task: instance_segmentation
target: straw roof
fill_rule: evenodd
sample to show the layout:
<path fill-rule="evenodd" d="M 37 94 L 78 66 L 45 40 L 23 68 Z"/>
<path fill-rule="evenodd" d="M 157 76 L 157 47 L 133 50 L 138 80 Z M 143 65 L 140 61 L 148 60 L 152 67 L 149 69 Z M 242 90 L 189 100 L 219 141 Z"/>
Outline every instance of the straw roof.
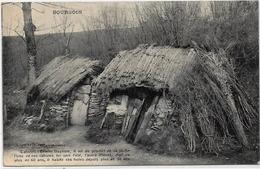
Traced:
<path fill-rule="evenodd" d="M 142 45 L 135 49 L 121 52 L 110 62 L 105 69 L 93 82 L 96 88 L 101 91 L 100 93 L 105 95 L 116 89 L 125 89 L 133 87 L 145 87 L 156 91 L 164 89 L 169 89 L 165 96 L 169 99 L 173 101 L 171 106 L 176 114 L 179 114 L 179 118 L 181 123 L 180 127 L 187 144 L 187 148 L 193 153 L 197 146 L 209 152 L 215 152 L 220 151 L 218 146 L 220 142 L 224 143 L 231 133 L 235 133 L 235 137 L 243 146 L 248 146 L 248 142 L 244 127 L 248 129 L 253 125 L 258 114 L 251 105 L 247 95 L 237 80 L 232 63 L 228 60 L 228 56 L 224 50 L 220 49 L 215 52 L 209 52 L 199 48 L 189 49 L 174 48 L 167 46 L 152 46 Z M 172 117 L 166 116 L 169 122 L 166 126 L 171 131 L 170 121 Z M 228 139 L 233 139 L 233 136 Z"/>
<path fill-rule="evenodd" d="M 124 51 L 120 52 L 106 67 L 104 71 L 96 78 L 94 82 L 95 86 L 99 89 L 110 91 L 116 89 L 124 89 L 132 87 L 146 87 L 157 91 L 161 89 L 173 89 L 178 82 L 181 81 L 184 73 L 191 70 L 194 64 L 194 51 L 191 49 L 175 48 L 167 46 L 155 46 L 139 45 L 136 49 Z"/>
<path fill-rule="evenodd" d="M 55 58 L 49 63 L 43 67 L 39 76 L 36 80 L 32 88 L 31 92 L 36 91 L 32 89 L 38 88 L 40 98 L 46 98 L 54 100 L 52 101 L 57 101 L 65 95 L 77 84 L 84 78 L 87 76 L 98 75 L 102 70 L 101 66 L 99 61 L 91 60 L 89 58 L 77 56 L 73 57 L 64 56 L 60 56 Z"/>

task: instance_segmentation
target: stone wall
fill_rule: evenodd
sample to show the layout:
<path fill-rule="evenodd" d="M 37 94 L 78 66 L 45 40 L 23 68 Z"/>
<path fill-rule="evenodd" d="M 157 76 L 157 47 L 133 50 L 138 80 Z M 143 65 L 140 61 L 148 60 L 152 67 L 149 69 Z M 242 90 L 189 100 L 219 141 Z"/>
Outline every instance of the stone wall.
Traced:
<path fill-rule="evenodd" d="M 69 94 L 66 96 L 61 100 L 57 103 L 53 102 L 49 100 L 41 100 L 37 105 L 38 109 L 36 110 L 39 111 L 34 113 L 36 114 L 30 115 L 26 115 L 23 119 L 23 123 L 26 127 L 27 128 L 31 130 L 46 131 L 52 131 L 64 129 L 68 127 L 69 123 L 69 116 L 71 100 L 71 95 Z M 43 111 L 42 115 L 41 111 Z"/>
<path fill-rule="evenodd" d="M 90 122 L 97 118 L 101 118 L 105 115 L 107 103 L 109 99 L 109 96 L 104 94 L 93 91 L 92 90 L 90 97 L 89 107 L 88 112 L 88 118 L 87 116 L 88 122 Z"/>

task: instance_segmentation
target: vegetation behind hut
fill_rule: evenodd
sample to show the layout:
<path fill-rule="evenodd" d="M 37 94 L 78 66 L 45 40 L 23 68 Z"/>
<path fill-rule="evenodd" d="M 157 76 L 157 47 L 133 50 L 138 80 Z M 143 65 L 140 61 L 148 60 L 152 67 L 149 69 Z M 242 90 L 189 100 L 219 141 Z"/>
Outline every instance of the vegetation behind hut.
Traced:
<path fill-rule="evenodd" d="M 143 3 L 137 4 L 133 14 L 137 19 L 140 27 L 132 27 L 131 23 L 123 22 L 130 28 L 121 28 L 117 21 L 118 17 L 111 15 L 112 22 L 106 22 L 107 17 L 106 13 L 106 9 L 100 9 L 101 16 L 98 18 L 93 18 L 93 22 L 97 30 L 90 31 L 88 19 L 84 28 L 85 32 L 72 33 L 72 37 L 70 45 L 71 50 L 71 54 L 77 54 L 102 60 L 106 65 L 114 57 L 114 53 L 122 50 L 135 48 L 140 44 L 149 44 L 156 43 L 160 45 L 169 45 L 177 47 L 186 47 L 191 45 L 191 40 L 195 41 L 206 46 L 208 50 L 220 47 L 224 49 L 229 48 L 230 56 L 234 61 L 235 73 L 243 75 L 244 71 L 252 71 L 258 68 L 258 1 L 232 1 L 227 2 L 209 2 L 209 7 L 208 11 L 201 11 L 200 6 L 200 2 L 159 2 Z M 17 37 L 3 37 L 3 47 L 7 50 L 3 50 L 4 84 L 14 86 L 11 88 L 22 88 L 26 84 L 24 78 L 26 71 L 26 49 L 22 40 Z M 38 48 L 37 64 L 40 68 L 55 57 L 63 54 L 63 45 L 57 42 L 61 34 L 52 34 L 50 35 L 44 35 L 36 36 L 36 40 Z M 118 15 L 120 10 L 116 7 L 110 10 L 114 13 Z M 109 23 L 106 27 L 102 23 Z M 95 19 L 100 21 L 96 24 Z M 125 15 L 121 11 L 120 15 Z M 119 17 L 124 19 L 124 16 Z"/>

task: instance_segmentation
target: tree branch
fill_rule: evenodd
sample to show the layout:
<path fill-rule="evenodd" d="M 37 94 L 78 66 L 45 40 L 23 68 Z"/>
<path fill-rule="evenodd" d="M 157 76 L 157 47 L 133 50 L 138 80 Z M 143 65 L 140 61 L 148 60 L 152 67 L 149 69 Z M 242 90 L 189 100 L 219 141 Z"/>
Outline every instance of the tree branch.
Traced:
<path fill-rule="evenodd" d="M 37 9 L 33 8 L 31 9 L 39 13 L 44 14 L 44 11 L 41 11 Z"/>
<path fill-rule="evenodd" d="M 16 33 L 18 37 L 20 37 L 25 43 L 25 40 L 22 34 L 19 33 L 16 29 L 17 28 L 13 29 L 3 26 L 3 28 L 7 28 L 5 29 L 10 30 Z"/>
<path fill-rule="evenodd" d="M 12 2 L 7 2 L 5 3 L 0 3 L 3 5 L 12 4 Z"/>
<path fill-rule="evenodd" d="M 51 37 L 51 34 L 49 33 L 41 38 L 39 38 L 36 42 L 37 47 L 38 46 L 40 42 L 41 42 L 50 37 Z"/>

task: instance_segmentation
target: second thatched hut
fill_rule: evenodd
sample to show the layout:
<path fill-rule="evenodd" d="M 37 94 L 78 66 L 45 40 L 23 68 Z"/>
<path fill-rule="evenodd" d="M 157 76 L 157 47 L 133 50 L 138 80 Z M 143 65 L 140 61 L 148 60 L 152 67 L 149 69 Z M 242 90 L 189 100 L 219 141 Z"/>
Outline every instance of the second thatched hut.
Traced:
<path fill-rule="evenodd" d="M 30 128 L 38 130 L 51 130 L 67 128 L 70 125 L 85 125 L 86 120 L 88 117 L 88 109 L 91 90 L 91 81 L 101 73 L 103 69 L 99 61 L 93 60 L 86 57 L 69 55 L 65 56 L 60 56 L 55 58 L 42 68 L 39 76 L 36 80 L 28 94 L 24 122 Z"/>
<path fill-rule="evenodd" d="M 244 92 L 236 79 L 233 69 L 224 51 L 220 50 L 218 53 L 208 52 L 198 49 L 191 49 L 175 48 L 167 46 L 157 46 L 141 45 L 135 49 L 120 52 L 106 67 L 104 71 L 93 81 L 93 93 L 90 100 L 90 109 L 92 106 L 90 122 L 94 121 L 96 126 L 102 130 L 115 128 L 120 131 L 121 135 L 129 142 L 134 143 L 142 143 L 147 146 L 151 146 L 170 151 L 176 151 L 179 147 L 184 147 L 193 152 L 197 149 L 201 149 L 206 151 L 215 152 L 220 150 L 222 143 L 234 137 L 242 145 L 247 146 L 248 142 L 245 130 L 251 126 L 252 119 L 255 117 L 255 111 L 249 103 L 247 96 Z"/>

